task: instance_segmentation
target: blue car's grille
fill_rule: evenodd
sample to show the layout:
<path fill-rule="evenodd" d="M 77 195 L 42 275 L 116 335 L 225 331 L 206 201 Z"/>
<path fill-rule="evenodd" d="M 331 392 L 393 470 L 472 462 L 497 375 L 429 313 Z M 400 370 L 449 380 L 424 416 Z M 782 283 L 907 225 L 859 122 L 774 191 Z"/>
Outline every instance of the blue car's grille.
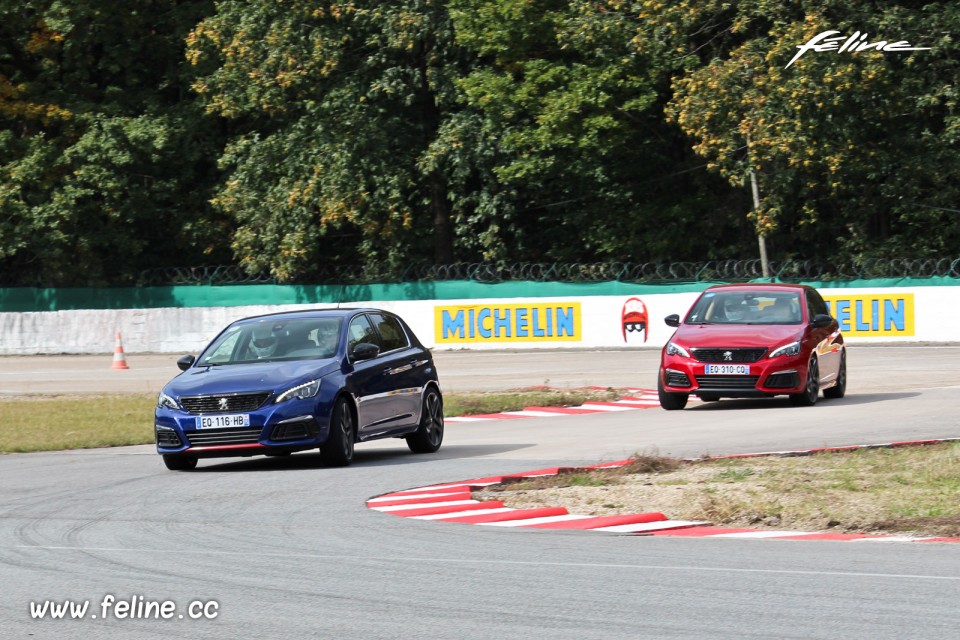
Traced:
<path fill-rule="evenodd" d="M 187 412 L 196 414 L 252 411 L 258 409 L 266 400 L 270 396 L 269 391 L 245 394 L 222 394 L 180 397 L 180 404 Z"/>
<path fill-rule="evenodd" d="M 191 446 L 207 446 L 224 445 L 247 444 L 257 443 L 261 432 L 261 428 L 227 428 L 223 429 L 210 429 L 195 431 L 187 431 L 185 434 Z"/>

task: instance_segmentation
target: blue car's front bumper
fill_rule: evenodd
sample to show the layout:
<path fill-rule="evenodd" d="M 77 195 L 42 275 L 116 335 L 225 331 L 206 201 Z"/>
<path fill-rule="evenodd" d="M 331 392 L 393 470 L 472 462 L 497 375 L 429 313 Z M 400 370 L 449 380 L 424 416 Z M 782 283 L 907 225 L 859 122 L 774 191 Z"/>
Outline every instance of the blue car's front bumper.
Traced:
<path fill-rule="evenodd" d="M 249 426 L 198 428 L 199 419 L 233 414 L 219 414 L 211 413 L 197 414 L 157 406 L 155 414 L 155 434 L 158 454 L 187 454 L 203 457 L 256 455 L 316 448 L 326 442 L 328 435 L 329 411 L 312 399 L 288 401 L 278 404 L 267 404 L 253 411 L 244 412 L 249 418 Z"/>

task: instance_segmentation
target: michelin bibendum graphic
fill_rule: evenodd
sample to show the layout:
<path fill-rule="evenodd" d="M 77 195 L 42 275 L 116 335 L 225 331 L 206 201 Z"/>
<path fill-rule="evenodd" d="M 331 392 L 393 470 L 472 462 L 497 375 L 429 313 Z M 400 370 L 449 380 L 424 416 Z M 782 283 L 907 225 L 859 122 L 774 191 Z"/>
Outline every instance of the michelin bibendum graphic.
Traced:
<path fill-rule="evenodd" d="M 645 305 L 638 297 L 631 297 L 624 304 L 622 311 L 622 331 L 624 342 L 628 344 L 639 344 L 647 342 L 649 324 L 647 310 Z"/>

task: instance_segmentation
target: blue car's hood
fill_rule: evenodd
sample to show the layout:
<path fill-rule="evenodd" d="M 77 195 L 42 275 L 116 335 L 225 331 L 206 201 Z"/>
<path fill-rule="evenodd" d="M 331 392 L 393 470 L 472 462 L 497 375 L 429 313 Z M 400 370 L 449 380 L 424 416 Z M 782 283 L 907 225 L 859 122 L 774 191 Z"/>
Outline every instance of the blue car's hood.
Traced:
<path fill-rule="evenodd" d="M 305 381 L 316 379 L 335 371 L 338 367 L 338 362 L 333 359 L 320 359 L 285 362 L 276 362 L 224 365 L 205 367 L 192 367 L 169 382 L 165 387 L 164 392 L 175 397 L 224 393 L 236 393 L 285 389 Z"/>

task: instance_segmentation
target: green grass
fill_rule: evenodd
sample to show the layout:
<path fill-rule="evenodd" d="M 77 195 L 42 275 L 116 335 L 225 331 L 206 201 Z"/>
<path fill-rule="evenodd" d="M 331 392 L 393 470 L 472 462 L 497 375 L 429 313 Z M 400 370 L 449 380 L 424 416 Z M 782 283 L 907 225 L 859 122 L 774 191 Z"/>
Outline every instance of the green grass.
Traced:
<path fill-rule="evenodd" d="M 467 392 L 444 394 L 444 412 L 446 416 L 457 416 L 483 414 L 521 410 L 529 406 L 577 406 L 588 400 L 600 400 L 607 401 L 619 399 L 621 394 L 612 389 L 604 390 L 581 389 L 567 390 L 559 390 L 539 388 L 513 390 L 508 392 Z"/>
<path fill-rule="evenodd" d="M 0 453 L 10 453 L 147 444 L 153 442 L 153 417 L 156 395 L 130 395 L 108 396 L 41 396 L 0 400 Z M 517 410 L 529 406 L 575 406 L 589 399 L 615 399 L 620 396 L 614 391 L 556 391 L 536 388 L 496 393 L 453 393 L 445 395 L 445 414 L 449 416 Z"/>
<path fill-rule="evenodd" d="M 130 445 L 153 442 L 153 413 L 157 397 L 152 395 L 133 395 L 85 397 L 60 397 L 0 400 L 0 453 L 23 452 Z"/>

